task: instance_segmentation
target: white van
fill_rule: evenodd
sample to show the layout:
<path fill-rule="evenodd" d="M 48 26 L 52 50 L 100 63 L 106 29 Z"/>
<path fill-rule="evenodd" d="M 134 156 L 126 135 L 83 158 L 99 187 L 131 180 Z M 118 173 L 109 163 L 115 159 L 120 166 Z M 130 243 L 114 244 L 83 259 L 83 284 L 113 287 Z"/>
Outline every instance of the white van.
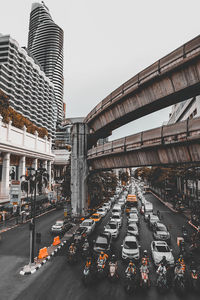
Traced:
<path fill-rule="evenodd" d="M 145 202 L 144 205 L 144 213 L 153 212 L 153 204 L 149 202 Z"/>

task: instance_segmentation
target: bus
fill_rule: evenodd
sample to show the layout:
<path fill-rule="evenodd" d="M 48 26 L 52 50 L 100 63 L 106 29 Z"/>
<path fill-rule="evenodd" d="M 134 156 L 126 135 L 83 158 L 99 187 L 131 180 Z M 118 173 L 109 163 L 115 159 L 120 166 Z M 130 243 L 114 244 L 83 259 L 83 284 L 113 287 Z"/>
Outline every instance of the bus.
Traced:
<path fill-rule="evenodd" d="M 126 213 L 128 214 L 130 212 L 130 208 L 133 207 L 137 207 L 138 203 L 138 201 L 136 195 L 130 194 L 128 194 L 126 202 Z"/>

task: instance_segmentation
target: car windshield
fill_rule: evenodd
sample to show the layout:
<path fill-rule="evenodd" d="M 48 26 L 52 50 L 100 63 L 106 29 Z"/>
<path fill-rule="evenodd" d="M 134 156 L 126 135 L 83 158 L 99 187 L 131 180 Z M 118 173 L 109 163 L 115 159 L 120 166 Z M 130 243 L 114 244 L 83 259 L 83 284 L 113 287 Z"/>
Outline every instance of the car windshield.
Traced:
<path fill-rule="evenodd" d="M 116 229 L 117 227 L 117 225 L 115 224 L 107 224 L 106 227 L 106 229 Z"/>
<path fill-rule="evenodd" d="M 134 226 L 128 226 L 128 230 L 135 231 L 138 229 Z"/>
<path fill-rule="evenodd" d="M 92 218 L 95 219 L 99 219 L 99 215 L 93 215 Z"/>
<path fill-rule="evenodd" d="M 92 223 L 90 222 L 85 222 L 81 225 L 86 226 L 91 226 Z"/>
<path fill-rule="evenodd" d="M 104 211 L 102 208 L 97 210 L 101 212 Z"/>
<path fill-rule="evenodd" d="M 136 219 L 138 218 L 136 214 L 131 214 L 130 213 L 129 218 Z"/>
<path fill-rule="evenodd" d="M 165 225 L 160 224 L 156 226 L 158 227 L 156 228 L 158 232 L 159 231 L 167 231 L 167 229 Z"/>
<path fill-rule="evenodd" d="M 63 221 L 56 221 L 56 225 L 61 226 L 63 226 Z"/>
<path fill-rule="evenodd" d="M 156 247 L 155 245 L 155 250 L 158 252 L 170 252 L 169 248 L 167 247 L 169 246 L 161 245 L 157 245 Z"/>
<path fill-rule="evenodd" d="M 157 220 L 159 218 L 157 216 L 153 215 L 151 215 L 150 218 L 150 220 Z"/>
<path fill-rule="evenodd" d="M 119 219 L 119 216 L 118 215 L 114 215 L 113 214 L 112 219 Z"/>
<path fill-rule="evenodd" d="M 96 241 L 96 245 L 99 244 L 97 245 L 101 244 L 106 245 L 108 244 L 108 242 L 107 238 L 103 237 L 98 237 Z"/>
<path fill-rule="evenodd" d="M 137 249 L 137 243 L 134 241 L 126 241 L 124 245 L 124 248 L 127 249 Z"/>

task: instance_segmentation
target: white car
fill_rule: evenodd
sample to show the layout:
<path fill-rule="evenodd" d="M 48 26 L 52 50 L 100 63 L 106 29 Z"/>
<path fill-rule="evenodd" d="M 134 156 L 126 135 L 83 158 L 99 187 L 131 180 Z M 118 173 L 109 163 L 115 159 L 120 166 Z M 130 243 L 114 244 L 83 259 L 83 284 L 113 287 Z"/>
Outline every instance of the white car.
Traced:
<path fill-rule="evenodd" d="M 137 240 L 135 236 L 129 235 L 130 236 L 126 236 L 123 242 L 122 249 L 122 259 L 134 259 L 138 261 L 140 258 L 140 247 Z"/>
<path fill-rule="evenodd" d="M 100 214 L 103 218 L 106 214 L 107 212 L 108 211 L 104 208 L 99 208 L 96 213 Z"/>
<path fill-rule="evenodd" d="M 80 227 L 83 227 L 87 229 L 87 234 L 89 234 L 93 232 L 95 227 L 95 221 L 91 219 L 85 219 L 80 225 Z"/>
<path fill-rule="evenodd" d="M 128 219 L 128 224 L 133 223 L 137 223 L 138 224 L 139 223 L 139 219 L 137 214 L 135 213 L 130 213 Z"/>
<path fill-rule="evenodd" d="M 108 209 L 106 210 L 110 210 L 111 206 L 111 203 L 109 202 L 105 202 L 107 203 L 104 203 L 102 207 L 104 207 Z"/>
<path fill-rule="evenodd" d="M 138 215 L 138 211 L 136 207 L 131 207 L 130 210 L 129 214 L 134 213 Z"/>
<path fill-rule="evenodd" d="M 113 238 L 117 238 L 119 234 L 119 224 L 116 222 L 111 222 L 111 221 L 104 227 L 104 231 L 107 232 L 111 233 L 111 234 Z"/>
<path fill-rule="evenodd" d="M 158 266 L 163 257 L 164 256 L 165 256 L 167 261 L 169 265 L 173 267 L 174 265 L 174 257 L 171 250 L 168 245 L 165 241 L 152 241 L 151 246 L 151 251 L 153 260 L 155 265 Z"/>
<path fill-rule="evenodd" d="M 111 217 L 110 222 L 117 222 L 119 225 L 120 228 L 122 225 L 122 219 L 121 214 L 117 213 L 114 213 Z"/>
<path fill-rule="evenodd" d="M 133 235 L 137 237 L 138 240 L 139 238 L 139 234 L 138 227 L 136 223 L 132 223 L 128 225 L 127 231 L 127 235 Z"/>

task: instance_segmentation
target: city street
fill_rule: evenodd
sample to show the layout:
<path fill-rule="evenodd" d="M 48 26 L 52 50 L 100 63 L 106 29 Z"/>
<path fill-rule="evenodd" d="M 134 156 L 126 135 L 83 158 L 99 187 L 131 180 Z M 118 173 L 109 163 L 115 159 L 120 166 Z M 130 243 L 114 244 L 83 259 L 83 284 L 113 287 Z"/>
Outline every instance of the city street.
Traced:
<path fill-rule="evenodd" d="M 20 235 L 20 230 L 12 233 L 16 248 L 13 252 L 13 256 L 11 256 L 11 260 L 16 261 L 15 266 L 15 273 L 12 277 L 16 279 L 14 289 L 12 279 L 7 286 L 6 293 L 2 299 L 16 299 L 20 300 L 33 299 L 54 299 L 58 300 L 65 299 L 103 299 L 130 299 L 134 297 L 136 299 L 160 299 L 161 295 L 157 291 L 155 285 L 156 276 L 155 275 L 155 269 L 152 263 L 150 269 L 151 288 L 145 294 L 138 290 L 137 295 L 128 296 L 125 292 L 123 286 L 124 272 L 127 265 L 120 261 L 121 245 L 126 232 L 126 217 L 124 214 L 123 223 L 118 239 L 113 243 L 115 252 L 118 256 L 119 260 L 119 267 L 120 281 L 117 283 L 110 283 L 108 279 L 104 279 L 100 281 L 96 281 L 92 286 L 85 287 L 81 280 L 84 262 L 81 258 L 77 264 L 69 265 L 66 258 L 67 247 L 62 248 L 59 254 L 34 274 L 30 276 L 20 276 L 19 273 L 20 266 L 24 264 L 29 251 L 28 244 L 28 231 Z M 159 208 L 164 223 L 169 226 L 172 237 L 171 247 L 173 251 L 175 258 L 177 258 L 178 249 L 176 243 L 176 237 L 181 235 L 181 226 L 187 222 L 184 216 L 172 212 L 151 194 L 146 194 L 145 198 L 153 203 L 155 213 Z M 140 216 L 140 238 L 141 250 L 147 249 L 150 257 L 150 243 L 152 240 L 152 232 L 148 229 L 147 225 L 144 221 L 142 216 Z M 59 216 L 63 214 L 61 211 L 50 214 L 47 218 L 41 218 L 41 223 L 37 228 L 45 228 L 43 233 L 46 233 L 45 240 L 48 241 L 49 237 L 48 231 L 51 223 Z M 110 216 L 110 211 L 98 226 L 91 238 L 92 241 L 98 233 L 102 231 Z M 173 288 L 167 294 L 162 296 L 165 299 L 179 299 L 179 296 L 174 293 Z M 184 299 L 198 299 L 197 295 L 194 295 L 189 292 Z M 8 261 L 5 254 L 4 261 Z M 20 240 L 23 244 L 17 245 Z M 190 231 L 192 227 L 187 226 Z M 15 235 L 19 233 L 19 238 Z M 5 275 L 1 276 L 5 279 Z M 5 280 L 4 285 L 7 284 Z"/>
<path fill-rule="evenodd" d="M 19 274 L 21 268 L 29 262 L 30 241 L 29 238 L 29 223 L 19 225 L 19 226 L 6 232 L 2 233 L 2 239 L 0 242 L 0 266 L 1 264 L 0 273 L 1 279 L 0 281 L 1 299 L 15 299 L 16 295 L 32 280 L 31 276 L 24 277 Z M 42 239 L 40 247 L 47 246 L 51 244 L 53 239 L 50 233 L 50 229 L 57 219 L 63 218 L 63 210 L 55 210 L 36 219 L 36 232 L 41 232 L 42 236 Z"/>

